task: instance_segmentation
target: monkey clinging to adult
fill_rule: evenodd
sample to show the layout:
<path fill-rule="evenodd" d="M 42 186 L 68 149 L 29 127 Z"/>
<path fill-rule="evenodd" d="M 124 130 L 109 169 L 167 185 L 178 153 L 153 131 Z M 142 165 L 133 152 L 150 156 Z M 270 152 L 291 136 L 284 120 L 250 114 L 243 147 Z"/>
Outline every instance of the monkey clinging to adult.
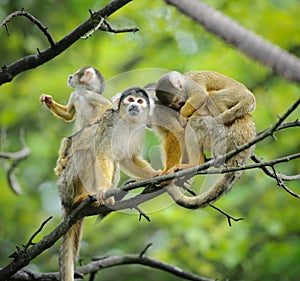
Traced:
<path fill-rule="evenodd" d="M 63 212 L 64 219 L 76 205 L 90 195 L 96 195 L 99 204 L 108 204 L 112 207 L 114 203 L 114 198 L 110 197 L 106 199 L 105 191 L 118 185 L 119 179 L 119 167 L 130 176 L 136 179 L 143 179 L 152 177 L 157 175 L 157 171 L 152 168 L 149 163 L 142 158 L 141 153 L 143 146 L 146 124 L 149 117 L 150 105 L 150 101 L 146 92 L 142 88 L 135 87 L 125 90 L 121 95 L 117 102 L 117 108 L 108 110 L 103 115 L 98 122 L 90 126 L 84 128 L 69 138 L 64 152 L 67 162 L 66 166 L 61 171 L 58 178 L 58 186 Z M 78 254 L 83 224 L 83 218 L 74 224 L 63 237 L 60 252 L 60 268 L 61 280 L 66 281 L 72 281 L 74 277 L 74 263 Z"/>
<path fill-rule="evenodd" d="M 173 163 L 169 163 L 169 168 L 173 171 L 181 168 L 192 167 L 205 162 L 205 152 L 210 153 L 212 157 L 218 157 L 250 141 L 255 137 L 256 133 L 255 123 L 249 113 L 255 109 L 255 97 L 244 85 L 226 76 L 219 73 L 207 71 L 196 71 L 183 74 L 173 71 L 162 76 L 157 83 L 156 88 L 156 93 L 157 97 L 162 104 L 179 112 L 181 124 L 185 127 L 185 132 L 184 145 L 188 159 L 186 163 L 181 162 L 182 154 L 175 159 L 172 154 L 183 150 L 177 146 L 175 141 L 172 148 L 166 151 L 166 158 L 173 159 Z M 241 175 L 241 171 L 222 174 L 215 184 L 204 193 L 193 197 L 189 197 L 182 194 L 178 187 L 172 184 L 167 187 L 167 190 L 177 203 L 188 208 L 194 208 L 203 207 L 215 200 L 231 188 L 233 184 Z M 227 167 L 239 165 L 243 165 L 251 155 L 255 147 L 252 146 L 233 157 L 225 163 Z M 167 144 L 172 142 L 166 140 Z"/>

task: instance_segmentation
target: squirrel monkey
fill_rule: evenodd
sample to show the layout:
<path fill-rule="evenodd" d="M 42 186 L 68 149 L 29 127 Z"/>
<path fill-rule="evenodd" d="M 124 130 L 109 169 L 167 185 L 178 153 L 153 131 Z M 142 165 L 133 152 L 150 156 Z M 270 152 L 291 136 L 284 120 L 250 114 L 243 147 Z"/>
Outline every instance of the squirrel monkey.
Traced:
<path fill-rule="evenodd" d="M 109 100 L 102 96 L 104 89 L 104 78 L 98 70 L 92 67 L 86 66 L 81 68 L 72 75 L 69 75 L 68 80 L 68 85 L 72 87 L 75 91 L 71 93 L 67 106 L 65 106 L 58 103 L 53 100 L 52 96 L 44 94 L 40 96 L 40 102 L 44 103 L 51 111 L 56 116 L 62 118 L 67 121 L 71 121 L 76 117 L 74 128 L 75 132 L 90 124 L 95 123 L 107 109 L 113 107 Z M 61 152 L 59 156 L 58 163 L 61 163 L 54 170 L 56 175 L 59 175 L 66 164 L 65 154 L 64 156 L 65 149 L 68 144 L 68 139 L 64 138 L 61 143 Z"/>
<path fill-rule="evenodd" d="M 71 93 L 69 100 L 66 106 L 59 104 L 53 100 L 52 96 L 44 94 L 40 96 L 40 102 L 45 104 L 51 111 L 55 115 L 67 121 L 72 121 L 76 115 L 76 119 L 74 127 L 74 130 L 77 131 L 90 124 L 95 123 L 103 113 L 112 106 L 109 100 L 108 100 L 102 96 L 104 89 L 104 80 L 100 72 L 92 67 L 86 66 L 80 68 L 78 71 L 68 77 L 68 85 L 76 90 Z"/>
<path fill-rule="evenodd" d="M 177 72 L 173 71 L 162 76 L 157 83 L 156 90 L 156 94 L 161 103 L 179 112 L 181 120 L 181 124 L 186 122 L 184 144 L 187 154 L 188 162 L 181 165 L 181 155 L 177 155 L 180 149 L 172 139 L 164 140 L 172 147 L 166 153 L 171 152 L 165 156 L 170 159 L 169 164 L 171 169 L 186 167 L 191 167 L 205 162 L 205 152 L 210 152 L 213 157 L 223 155 L 239 146 L 248 142 L 254 138 L 256 134 L 255 124 L 252 117 L 249 113 L 255 109 L 255 97 L 244 85 L 228 77 L 216 72 L 204 71 L 189 72 L 183 75 Z M 167 187 L 167 190 L 177 203 L 186 207 L 193 208 L 203 207 L 219 197 L 231 188 L 236 179 L 240 177 L 241 171 L 222 174 L 213 187 L 203 194 L 193 197 L 184 196 L 177 187 L 173 184 Z M 243 165 L 251 155 L 255 147 L 253 147 L 241 152 L 226 162 L 227 166 Z"/>
<path fill-rule="evenodd" d="M 80 202 L 85 199 L 88 195 L 95 194 L 98 200 L 96 203 L 114 205 L 114 198 L 105 198 L 105 191 L 117 185 L 119 180 L 119 166 L 127 174 L 137 179 L 142 179 L 155 176 L 158 173 L 141 156 L 146 125 L 149 116 L 150 106 L 150 101 L 146 92 L 142 88 L 135 87 L 125 90 L 117 101 L 118 105 L 116 109 L 111 109 L 106 111 L 97 123 L 87 127 L 76 133 L 68 139 L 67 145 L 65 152 L 67 160 L 67 164 L 61 172 L 58 178 L 58 185 L 64 217 Z M 78 254 L 83 224 L 83 218 L 73 225 L 63 237 L 60 253 L 60 266 L 61 280 L 66 281 L 72 281 L 74 273 L 74 263 Z"/>

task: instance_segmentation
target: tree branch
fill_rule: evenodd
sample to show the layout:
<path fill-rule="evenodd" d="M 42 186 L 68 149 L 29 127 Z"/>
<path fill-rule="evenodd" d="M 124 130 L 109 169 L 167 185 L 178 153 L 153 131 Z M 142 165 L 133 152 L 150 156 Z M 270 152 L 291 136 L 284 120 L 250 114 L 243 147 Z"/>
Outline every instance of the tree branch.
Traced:
<path fill-rule="evenodd" d="M 14 62 L 7 66 L 6 65 L 2 67 L 2 71 L 0 71 L 0 85 L 12 81 L 14 77 L 23 72 L 27 70 L 32 69 L 45 63 L 52 59 L 60 54 L 68 48 L 83 36 L 95 27 L 95 22 L 99 22 L 103 18 L 105 18 L 112 14 L 125 5 L 133 0 L 112 0 L 110 3 L 100 10 L 96 12 L 92 13 L 91 17 L 87 20 L 78 26 L 72 31 L 58 42 L 54 42 L 49 48 L 43 51 L 39 51 L 37 55 L 30 55 L 20 59 Z"/>
<path fill-rule="evenodd" d="M 195 0 L 184 1 L 180 0 L 165 0 L 166 3 L 174 6 L 181 12 L 203 26 L 208 31 L 216 35 L 229 44 L 235 47 L 249 57 L 272 69 L 276 73 L 288 80 L 300 83 L 300 76 L 297 74 L 300 73 L 300 60 L 295 56 L 282 49 L 278 46 L 264 39 L 253 32 L 248 30 L 227 16 L 209 6 L 201 1 Z"/>
<path fill-rule="evenodd" d="M 8 15 L 0 25 L 0 29 L 4 25 L 6 29 L 9 36 L 10 35 L 9 32 L 7 24 L 13 18 L 19 16 L 23 16 L 27 18 L 39 28 L 43 33 L 47 39 L 51 47 L 52 45 L 52 48 L 55 44 L 55 42 L 52 36 L 48 31 L 48 28 L 44 26 L 41 22 L 32 15 L 22 9 L 21 11 L 17 11 Z"/>
<path fill-rule="evenodd" d="M 279 178 L 283 180 L 288 181 L 300 180 L 300 174 L 288 176 L 280 173 L 276 173 L 276 175 L 270 171 L 269 170 L 267 167 L 268 166 L 273 166 L 273 165 L 281 162 L 280 159 L 284 159 L 283 160 L 282 162 L 289 161 L 289 156 L 284 157 L 282 158 L 276 159 L 273 161 L 277 160 L 276 163 L 272 161 L 266 163 L 270 165 L 262 165 L 264 164 L 255 154 L 251 156 L 251 159 L 256 163 L 262 164 L 255 167 L 261 168 L 264 172 L 267 175 L 273 178 Z M 300 158 L 298 157 L 297 157 L 293 159 Z M 296 156 L 298 155 L 296 154 L 295 154 Z"/>
<path fill-rule="evenodd" d="M 101 270 L 103 268 L 108 268 L 114 266 L 122 265 L 127 264 L 138 264 L 162 270 L 170 273 L 176 276 L 187 280 L 204 281 L 211 281 L 215 280 L 198 275 L 187 272 L 182 269 L 164 262 L 153 259 L 145 256 L 141 256 L 138 254 L 134 255 L 134 254 L 129 255 L 117 256 L 111 256 L 105 257 L 96 261 L 94 261 L 84 266 L 76 268 L 76 272 L 77 271 L 85 275 L 89 273 Z"/>
<path fill-rule="evenodd" d="M 140 30 L 137 28 L 129 28 L 119 29 L 115 29 L 110 25 L 108 21 L 103 18 L 101 18 L 101 19 L 97 25 L 90 32 L 80 38 L 85 39 L 87 39 L 91 37 L 95 31 L 100 30 L 108 32 L 117 33 L 121 33 L 132 32 L 134 33 Z M 91 10 L 90 13 L 92 13 Z"/>
<path fill-rule="evenodd" d="M 112 256 L 107 256 L 96 258 L 91 262 L 85 265 L 76 268 L 76 272 L 84 276 L 90 274 L 94 274 L 99 271 L 103 269 L 124 265 L 133 264 L 137 264 L 161 270 L 169 273 L 178 277 L 186 280 L 201 281 L 213 281 L 217 279 L 212 279 L 191 273 L 184 270 L 180 268 L 164 262 L 151 258 L 145 256 L 140 254 L 127 254 L 120 256 L 116 255 Z M 39 273 L 23 270 L 15 274 L 10 280 L 13 281 L 35 280 L 48 281 L 59 281 L 59 273 Z"/>
<path fill-rule="evenodd" d="M 12 191 L 18 195 L 22 194 L 22 190 L 17 178 L 16 177 L 13 173 L 18 164 L 23 160 L 27 158 L 30 154 L 30 149 L 26 146 L 24 138 L 24 134 L 22 130 L 21 129 L 20 136 L 20 142 L 22 146 L 22 147 L 19 151 L 15 152 L 0 152 L 0 156 L 3 160 L 1 162 L 3 168 L 6 173 L 8 184 Z M 2 127 L 1 134 L 1 147 L 3 150 L 6 146 L 6 130 Z M 7 163 L 10 162 L 12 163 Z"/>

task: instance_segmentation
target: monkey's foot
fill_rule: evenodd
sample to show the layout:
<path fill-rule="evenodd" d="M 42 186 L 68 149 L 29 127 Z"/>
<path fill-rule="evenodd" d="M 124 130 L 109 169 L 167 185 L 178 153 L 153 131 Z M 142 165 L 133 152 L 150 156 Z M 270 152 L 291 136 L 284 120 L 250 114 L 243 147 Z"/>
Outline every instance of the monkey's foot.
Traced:
<path fill-rule="evenodd" d="M 75 207 L 77 205 L 84 200 L 91 196 L 95 196 L 95 194 L 88 193 L 84 193 L 74 198 L 74 203 Z M 95 204 L 94 202 L 93 204 Z"/>
<path fill-rule="evenodd" d="M 115 204 L 115 200 L 114 197 L 106 197 L 106 191 L 108 191 L 108 189 L 101 189 L 98 194 L 97 196 L 98 202 L 99 200 L 100 205 L 113 205 Z"/>
<path fill-rule="evenodd" d="M 169 169 L 167 171 L 165 174 L 169 174 L 177 172 L 180 170 L 181 170 L 194 167 L 193 165 L 187 164 L 177 164 L 175 165 Z"/>

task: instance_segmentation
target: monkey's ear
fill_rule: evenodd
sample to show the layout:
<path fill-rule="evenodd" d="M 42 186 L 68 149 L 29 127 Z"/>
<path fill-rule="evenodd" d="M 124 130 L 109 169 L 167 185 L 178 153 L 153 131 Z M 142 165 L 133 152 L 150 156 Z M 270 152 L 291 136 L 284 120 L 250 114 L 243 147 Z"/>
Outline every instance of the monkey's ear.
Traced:
<path fill-rule="evenodd" d="M 173 71 L 169 73 L 169 79 L 173 86 L 178 89 L 183 89 L 184 80 L 184 76 L 178 72 L 177 71 Z"/>
<path fill-rule="evenodd" d="M 86 69 L 84 73 L 80 79 L 80 82 L 86 84 L 90 83 L 90 82 L 93 78 L 95 73 L 93 69 L 94 68 L 90 68 Z"/>

